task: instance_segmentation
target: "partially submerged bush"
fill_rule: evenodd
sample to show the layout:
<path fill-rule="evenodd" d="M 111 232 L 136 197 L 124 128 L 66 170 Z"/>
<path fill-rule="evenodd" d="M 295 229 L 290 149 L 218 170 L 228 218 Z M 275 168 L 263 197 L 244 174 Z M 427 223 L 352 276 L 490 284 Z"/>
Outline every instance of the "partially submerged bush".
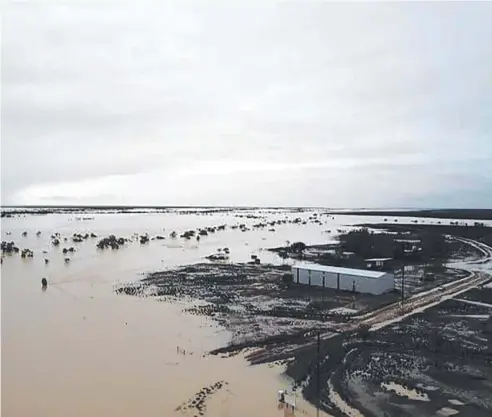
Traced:
<path fill-rule="evenodd" d="M 29 249 L 23 249 L 21 253 L 21 257 L 24 258 L 32 258 L 33 256 L 33 251 Z"/>
<path fill-rule="evenodd" d="M 195 231 L 193 230 L 189 230 L 185 232 L 181 235 L 182 238 L 189 239 L 195 235 Z"/>
<path fill-rule="evenodd" d="M 2 252 L 7 253 L 17 253 L 19 252 L 19 248 L 15 246 L 14 242 L 10 242 L 2 241 L 1 246 L 1 248 Z"/>
<path fill-rule="evenodd" d="M 107 237 L 100 240 L 96 245 L 98 249 L 107 249 L 105 248 L 117 249 L 126 242 L 126 239 L 121 237 L 117 239 L 115 235 L 111 235 Z"/>

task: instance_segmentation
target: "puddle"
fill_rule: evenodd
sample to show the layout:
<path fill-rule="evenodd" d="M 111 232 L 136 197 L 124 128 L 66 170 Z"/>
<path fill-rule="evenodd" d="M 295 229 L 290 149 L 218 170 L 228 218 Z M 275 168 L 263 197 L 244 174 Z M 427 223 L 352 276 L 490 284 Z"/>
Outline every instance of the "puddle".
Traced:
<path fill-rule="evenodd" d="M 437 391 L 438 389 L 439 388 L 434 386 L 421 384 L 419 384 L 421 383 L 417 384 L 417 387 L 423 390 L 428 391 Z"/>
<path fill-rule="evenodd" d="M 381 383 L 382 388 L 386 389 L 388 391 L 394 391 L 397 395 L 408 398 L 412 400 L 421 401 L 427 401 L 425 402 L 431 401 L 426 393 L 420 393 L 416 390 L 412 389 L 408 389 L 401 385 L 394 382 L 390 382 L 388 383 Z"/>
<path fill-rule="evenodd" d="M 330 380 L 328 384 L 329 386 L 329 397 L 331 402 L 343 413 L 349 417 L 364 417 L 362 413 L 345 402 L 335 390 Z"/>
<path fill-rule="evenodd" d="M 342 307 L 338 307 L 340 308 L 335 308 L 330 310 L 329 313 L 331 313 L 337 315 L 352 315 L 358 313 L 358 310 Z"/>
<path fill-rule="evenodd" d="M 438 416 L 439 415 L 444 416 L 451 416 L 455 415 L 459 413 L 460 412 L 456 410 L 448 407 L 444 407 L 437 411 Z"/>

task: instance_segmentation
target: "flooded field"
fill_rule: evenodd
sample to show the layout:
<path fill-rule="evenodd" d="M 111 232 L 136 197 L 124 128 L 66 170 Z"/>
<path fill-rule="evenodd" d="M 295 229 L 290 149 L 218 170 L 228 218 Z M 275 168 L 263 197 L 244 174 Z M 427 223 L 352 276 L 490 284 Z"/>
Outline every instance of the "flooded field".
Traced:
<path fill-rule="evenodd" d="M 251 262 L 253 254 L 263 264 L 290 264 L 268 249 L 299 240 L 307 244 L 324 244 L 333 242 L 338 233 L 360 223 L 379 223 L 383 218 L 342 215 L 325 215 L 324 211 L 268 210 L 232 210 L 209 213 L 193 210 L 175 210 L 161 213 L 150 210 L 145 213 L 55 213 L 44 215 L 22 215 L 2 219 L 2 241 L 13 241 L 20 250 L 31 249 L 34 257 L 21 258 L 20 254 L 5 255 L 1 266 L 2 308 L 2 413 L 11 417 L 102 416 L 198 416 L 223 416 L 281 415 L 285 412 L 277 409 L 276 390 L 290 387 L 293 382 L 283 374 L 284 367 L 268 365 L 249 366 L 243 355 L 225 358 L 205 354 L 210 351 L 226 345 L 234 335 L 210 316 L 184 313 L 185 306 L 160 301 L 159 297 L 141 298 L 117 293 L 116 289 L 143 278 L 149 273 L 207 262 L 207 256 L 227 253 L 226 263 Z M 97 242 L 110 235 L 129 239 L 117 249 L 97 249 Z M 315 415 L 314 408 L 298 396 L 299 413 Z M 200 235 L 198 229 L 215 228 L 213 232 Z M 49 281 L 46 290 L 40 286 L 43 276 Z M 189 239 L 181 235 L 190 230 L 197 231 Z M 437 223 L 437 219 L 419 219 L 419 222 Z M 89 237 L 74 241 L 74 233 Z M 412 219 L 398 218 L 400 225 Z M 397 380 L 387 380 L 385 384 L 398 384 Z M 52 244 L 55 238 L 61 242 L 57 247 Z M 402 389 L 388 385 L 395 393 Z M 73 252 L 62 253 L 72 246 Z M 481 270 L 490 267 L 481 263 Z M 475 314 L 484 314 L 480 308 Z"/>

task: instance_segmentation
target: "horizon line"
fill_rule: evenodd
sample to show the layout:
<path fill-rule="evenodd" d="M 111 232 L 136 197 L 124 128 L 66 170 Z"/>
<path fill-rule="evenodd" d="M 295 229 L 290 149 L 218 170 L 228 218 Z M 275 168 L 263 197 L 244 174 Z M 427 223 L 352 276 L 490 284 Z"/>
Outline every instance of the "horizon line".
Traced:
<path fill-rule="evenodd" d="M 418 211 L 435 210 L 492 210 L 492 208 L 469 208 L 447 207 L 361 207 L 340 207 L 318 206 L 270 206 L 254 205 L 250 206 L 244 205 L 122 205 L 100 204 L 72 205 L 19 205 L 12 204 L 8 205 L 0 205 L 0 209 L 7 208 L 33 208 L 52 209 L 57 208 L 68 209 L 87 208 L 100 209 L 158 209 L 195 208 L 216 209 L 220 208 L 235 209 L 316 209 L 339 210 L 348 210 L 352 211 L 359 210 L 375 210 L 379 211 L 414 210 Z"/>

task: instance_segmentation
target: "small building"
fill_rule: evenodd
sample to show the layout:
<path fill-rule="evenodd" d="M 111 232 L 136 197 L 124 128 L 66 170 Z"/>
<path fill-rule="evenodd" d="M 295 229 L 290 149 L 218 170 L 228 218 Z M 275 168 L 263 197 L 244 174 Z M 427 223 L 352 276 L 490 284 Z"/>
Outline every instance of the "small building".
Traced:
<path fill-rule="evenodd" d="M 421 245 L 421 240 L 419 239 L 395 239 L 395 242 L 397 242 L 401 244 L 405 253 L 409 253 L 418 252 L 422 250 Z"/>
<path fill-rule="evenodd" d="M 366 264 L 368 269 L 377 270 L 381 270 L 387 267 L 389 263 L 394 259 L 392 258 L 368 258 L 370 259 L 365 259 Z"/>
<path fill-rule="evenodd" d="M 299 284 L 356 292 L 360 293 L 381 294 L 390 291 L 394 289 L 394 275 L 386 272 L 375 271 L 356 269 L 305 263 L 300 263 L 292 266 L 293 282 Z"/>

